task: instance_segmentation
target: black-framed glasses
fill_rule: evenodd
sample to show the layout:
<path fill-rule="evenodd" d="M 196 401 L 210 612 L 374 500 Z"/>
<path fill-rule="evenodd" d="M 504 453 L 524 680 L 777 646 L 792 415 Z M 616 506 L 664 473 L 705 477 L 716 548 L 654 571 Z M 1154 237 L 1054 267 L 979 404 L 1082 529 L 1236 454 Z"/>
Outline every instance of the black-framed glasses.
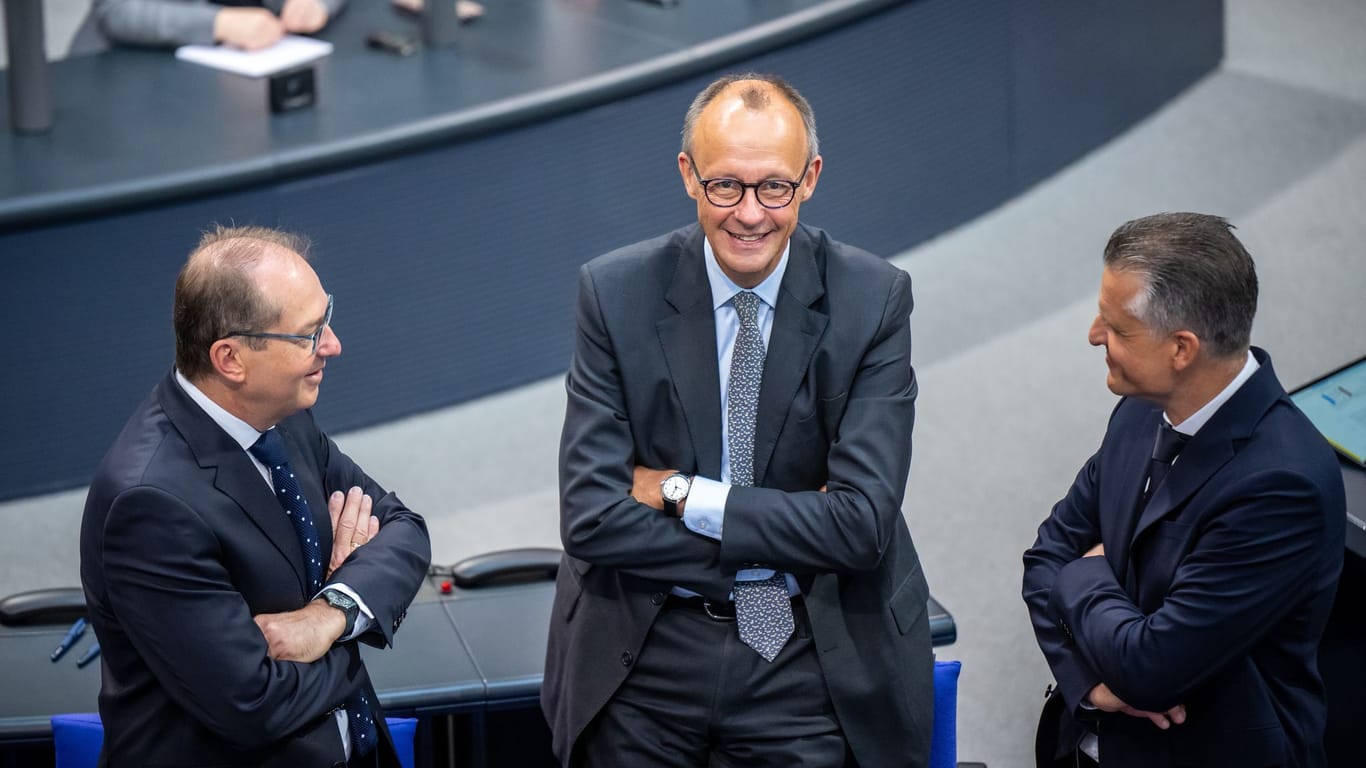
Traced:
<path fill-rule="evenodd" d="M 737 179 L 722 177 L 703 179 L 698 172 L 692 157 L 688 155 L 689 164 L 709 203 L 717 207 L 724 208 L 734 207 L 740 203 L 747 189 L 753 189 L 756 199 L 761 206 L 770 209 L 779 209 L 787 207 L 793 200 L 810 166 L 809 160 L 796 182 L 783 179 L 768 179 L 755 183 L 745 183 Z"/>
<path fill-rule="evenodd" d="M 310 354 L 315 354 L 323 332 L 330 324 L 333 313 L 334 300 L 332 295 L 328 293 L 326 311 L 322 322 L 312 334 L 305 335 L 264 332 L 235 331 L 225 334 L 224 338 L 231 337 L 243 337 L 269 339 L 277 339 L 293 341 L 306 341 L 311 342 Z"/>

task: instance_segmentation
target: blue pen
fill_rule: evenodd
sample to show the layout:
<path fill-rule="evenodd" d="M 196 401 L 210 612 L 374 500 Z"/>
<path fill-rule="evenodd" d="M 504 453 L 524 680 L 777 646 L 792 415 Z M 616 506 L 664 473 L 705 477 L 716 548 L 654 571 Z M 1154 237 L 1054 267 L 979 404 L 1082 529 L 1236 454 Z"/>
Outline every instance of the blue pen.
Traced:
<path fill-rule="evenodd" d="M 80 668 L 85 666 L 95 659 L 100 654 L 100 646 L 98 642 L 95 642 L 77 661 L 77 667 Z"/>
<path fill-rule="evenodd" d="M 50 658 L 52 662 L 58 661 L 77 641 L 84 633 L 87 627 L 87 623 L 86 619 L 82 617 L 77 619 L 73 624 L 61 642 L 50 654 Z"/>

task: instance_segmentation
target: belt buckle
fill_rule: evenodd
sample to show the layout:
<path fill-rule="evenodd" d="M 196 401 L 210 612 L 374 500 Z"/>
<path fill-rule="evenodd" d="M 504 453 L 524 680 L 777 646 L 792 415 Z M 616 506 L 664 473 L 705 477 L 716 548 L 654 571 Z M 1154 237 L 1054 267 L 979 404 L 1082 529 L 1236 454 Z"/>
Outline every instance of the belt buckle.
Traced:
<path fill-rule="evenodd" d="M 716 621 L 727 622 L 731 622 L 735 620 L 733 613 L 729 615 L 722 613 L 719 614 L 713 611 L 712 602 L 708 599 L 704 598 L 702 602 L 704 611 L 709 618 Z"/>

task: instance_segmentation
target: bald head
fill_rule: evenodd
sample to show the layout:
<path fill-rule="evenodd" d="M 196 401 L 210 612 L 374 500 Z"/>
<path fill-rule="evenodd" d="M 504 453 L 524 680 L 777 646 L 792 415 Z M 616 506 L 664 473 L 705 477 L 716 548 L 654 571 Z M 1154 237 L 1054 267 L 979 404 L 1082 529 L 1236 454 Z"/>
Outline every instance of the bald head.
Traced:
<path fill-rule="evenodd" d="M 307 258 L 308 242 L 305 238 L 265 227 L 218 227 L 204 234 L 183 267 L 176 282 L 173 316 L 176 345 L 176 368 L 191 381 L 198 381 L 212 370 L 209 352 L 214 342 L 235 331 L 255 331 L 267 328 L 279 320 L 281 308 L 264 294 L 255 278 L 256 268 L 269 259 L 297 256 Z M 246 339 L 253 348 L 259 348 L 263 342 L 258 339 Z"/>
<path fill-rule="evenodd" d="M 682 152 L 691 155 L 695 153 L 700 124 L 704 118 L 722 120 L 740 110 L 752 113 L 758 113 L 776 110 L 791 112 L 804 135 L 805 161 L 809 162 L 820 153 L 814 114 L 808 102 L 796 89 L 775 75 L 747 73 L 725 76 L 715 81 L 697 95 L 686 114 L 682 132 Z"/>

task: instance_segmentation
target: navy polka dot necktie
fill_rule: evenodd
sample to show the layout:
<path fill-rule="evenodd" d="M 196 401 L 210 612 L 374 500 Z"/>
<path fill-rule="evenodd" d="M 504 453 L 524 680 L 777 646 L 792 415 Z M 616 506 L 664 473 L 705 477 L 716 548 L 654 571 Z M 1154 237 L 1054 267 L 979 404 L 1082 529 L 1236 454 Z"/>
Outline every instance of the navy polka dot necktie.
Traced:
<path fill-rule="evenodd" d="M 765 355 L 765 350 L 758 320 L 759 297 L 751 291 L 742 291 L 731 299 L 740 321 L 740 326 L 733 349 L 727 391 L 727 425 L 730 483 L 735 486 L 753 486 L 753 456 L 757 409 Z M 733 589 L 738 634 L 741 640 L 770 662 L 778 655 L 795 629 L 790 597 L 784 575 L 776 571 L 770 578 L 757 580 L 736 579 Z"/>
<path fill-rule="evenodd" d="M 320 541 L 309 507 L 289 460 L 285 445 L 276 428 L 265 432 L 248 450 L 269 470 L 272 488 L 294 529 L 303 553 L 310 594 L 316 594 L 321 590 L 324 571 Z M 367 754 L 375 745 L 377 734 L 368 701 L 363 690 L 358 690 L 346 703 L 353 758 Z"/>

